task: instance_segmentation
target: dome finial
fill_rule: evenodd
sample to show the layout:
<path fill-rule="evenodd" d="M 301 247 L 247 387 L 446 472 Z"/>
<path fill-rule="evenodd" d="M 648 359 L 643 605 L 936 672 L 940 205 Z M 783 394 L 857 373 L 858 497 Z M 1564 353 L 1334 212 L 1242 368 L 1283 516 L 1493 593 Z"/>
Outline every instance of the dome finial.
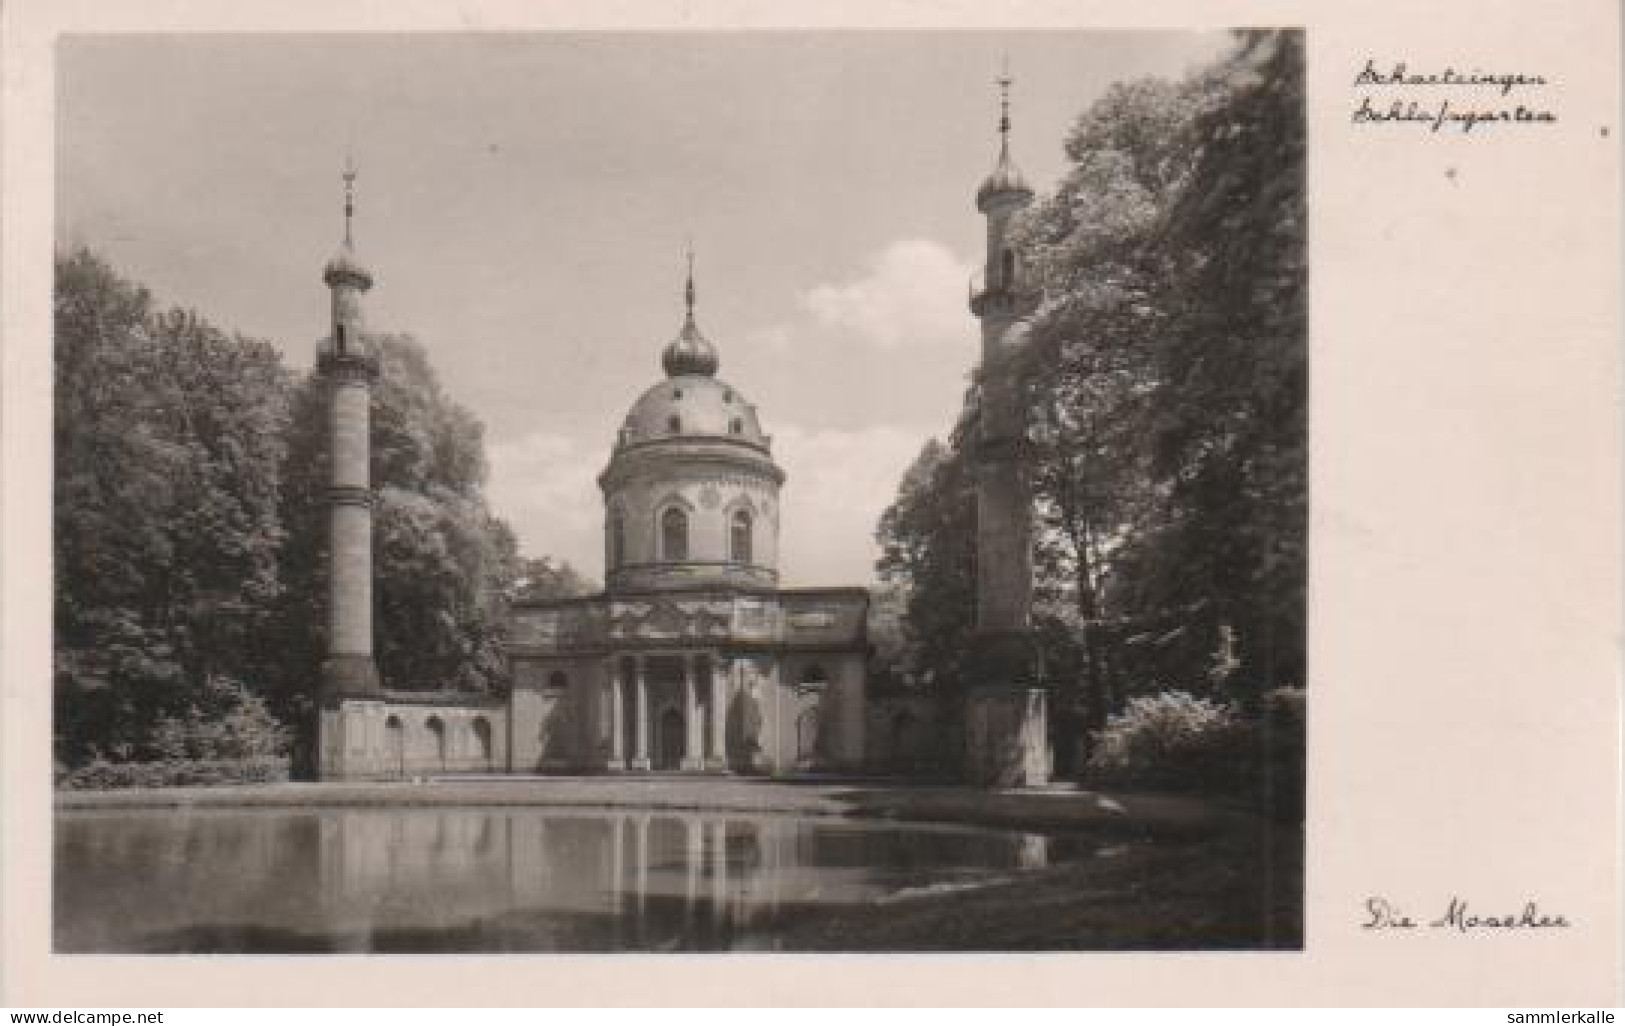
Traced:
<path fill-rule="evenodd" d="M 662 354 L 662 365 L 669 376 L 688 375 L 714 376 L 719 364 L 716 350 L 699 330 L 694 316 L 695 294 L 693 269 L 694 263 L 694 250 L 691 238 L 685 246 L 687 272 L 685 288 L 686 313 L 679 336 L 666 347 Z"/>
<path fill-rule="evenodd" d="M 1001 149 L 1006 148 L 1010 126 L 1009 107 L 1009 88 L 1013 81 L 1009 69 L 1009 56 L 1006 52 L 1003 56 L 1002 71 L 996 82 L 1000 87 L 1001 97 L 1001 115 L 999 123 L 999 129 L 1001 136 Z"/>
<path fill-rule="evenodd" d="M 347 154 L 342 175 L 344 183 L 344 236 L 338 251 L 324 268 L 323 279 L 331 287 L 342 285 L 358 286 L 363 289 L 369 289 L 373 283 L 372 275 L 356 256 L 353 240 L 352 224 L 355 210 L 355 181 L 357 174 L 352 155 Z"/>
<path fill-rule="evenodd" d="M 692 320 L 695 301 L 694 270 L 694 249 L 691 235 L 686 243 L 687 278 L 685 292 L 686 305 L 688 320 Z"/>
<path fill-rule="evenodd" d="M 352 245 L 352 222 L 354 211 L 354 185 L 357 173 L 354 163 L 353 154 L 347 153 L 343 175 L 345 186 L 345 193 L 344 214 L 345 222 L 344 241 L 346 245 Z"/>
<path fill-rule="evenodd" d="M 998 158 L 994 171 L 983 182 L 977 193 L 978 207 L 986 210 L 985 203 L 996 196 L 1009 196 L 1026 200 L 1031 198 L 1032 191 L 1010 157 L 1009 136 L 1011 126 L 1010 113 L 1010 87 L 1014 81 L 1009 70 L 1009 56 L 1005 53 L 1000 76 L 994 80 L 1000 90 L 1000 115 L 998 126 L 1000 137 L 1000 146 Z"/>

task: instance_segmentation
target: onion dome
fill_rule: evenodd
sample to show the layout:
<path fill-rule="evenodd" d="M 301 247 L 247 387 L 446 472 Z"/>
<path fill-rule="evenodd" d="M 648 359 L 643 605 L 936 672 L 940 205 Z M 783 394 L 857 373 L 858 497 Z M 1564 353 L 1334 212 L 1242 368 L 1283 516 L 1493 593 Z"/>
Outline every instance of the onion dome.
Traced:
<path fill-rule="evenodd" d="M 716 350 L 698 329 L 694 315 L 695 292 L 692 271 L 692 256 L 690 256 L 690 268 L 685 292 L 687 308 L 684 322 L 680 334 L 665 347 L 662 354 L 662 366 L 669 377 L 689 375 L 709 377 L 715 374 L 719 366 L 719 358 Z"/>
<path fill-rule="evenodd" d="M 344 222 L 344 238 L 338 250 L 324 267 L 323 280 L 328 286 L 350 285 L 366 290 L 373 285 L 373 276 L 356 255 L 352 237 L 352 223 L 354 212 L 354 184 L 357 173 L 352 164 L 347 163 L 343 176 L 345 185 Z"/>
<path fill-rule="evenodd" d="M 349 285 L 369 290 L 373 283 L 372 273 L 359 259 L 350 240 L 346 238 L 339 249 L 324 267 L 323 280 L 329 287 L 336 287 L 340 285 Z"/>
<path fill-rule="evenodd" d="M 999 123 L 1001 142 L 999 157 L 995 170 L 981 183 L 976 196 L 978 208 L 985 209 L 988 203 L 994 199 L 1006 196 L 1024 201 L 1031 199 L 1034 193 L 1009 155 L 1009 87 L 1013 82 L 1007 70 L 997 81 L 1001 89 L 1001 117 Z"/>
<path fill-rule="evenodd" d="M 979 207 L 994 197 L 1007 194 L 1024 198 L 1031 198 L 1034 194 L 1021 172 L 1010 158 L 1007 145 L 1002 145 L 999 160 L 993 172 L 981 184 L 976 194 Z"/>

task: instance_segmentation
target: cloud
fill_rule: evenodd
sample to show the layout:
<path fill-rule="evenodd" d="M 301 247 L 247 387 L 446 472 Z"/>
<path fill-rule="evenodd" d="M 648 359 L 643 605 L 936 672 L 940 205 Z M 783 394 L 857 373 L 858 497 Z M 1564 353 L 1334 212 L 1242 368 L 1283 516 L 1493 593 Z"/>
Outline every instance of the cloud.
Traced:
<path fill-rule="evenodd" d="M 762 349 L 777 354 L 785 354 L 791 350 L 791 328 L 783 323 L 776 323 L 760 329 L 747 336 L 745 340 L 745 348 Z"/>
<path fill-rule="evenodd" d="M 928 240 L 904 240 L 893 242 L 869 260 L 865 276 L 844 284 L 821 284 L 802 294 L 801 306 L 823 325 L 848 331 L 858 340 L 885 348 L 948 345 L 963 348 L 974 333 L 965 308 L 966 286 L 975 267 L 941 244 Z"/>
<path fill-rule="evenodd" d="M 492 473 L 487 491 L 492 507 L 509 523 L 519 538 L 521 551 L 529 557 L 548 555 L 565 560 L 588 577 L 598 577 L 602 571 L 602 502 L 595 479 L 607 458 L 607 446 L 587 446 L 568 436 L 536 431 L 517 439 L 492 443 L 487 450 Z"/>
<path fill-rule="evenodd" d="M 853 430 L 810 430 L 781 423 L 773 433 L 774 455 L 788 476 L 782 496 L 780 577 L 789 585 L 866 585 L 872 581 L 879 550 L 873 535 L 882 512 L 895 498 L 899 480 L 924 443 L 926 433 L 892 425 L 875 425 Z"/>

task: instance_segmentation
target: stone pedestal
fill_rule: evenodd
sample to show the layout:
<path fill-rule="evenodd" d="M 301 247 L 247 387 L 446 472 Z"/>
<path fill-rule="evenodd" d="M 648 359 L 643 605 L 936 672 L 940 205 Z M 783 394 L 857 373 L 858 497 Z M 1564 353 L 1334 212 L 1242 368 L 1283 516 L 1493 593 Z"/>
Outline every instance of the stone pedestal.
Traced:
<path fill-rule="evenodd" d="M 965 765 L 969 781 L 983 786 L 1007 788 L 1044 786 L 1050 781 L 1051 760 L 1047 737 L 1047 693 L 1041 688 L 1022 685 L 989 684 L 972 688 L 967 696 Z"/>

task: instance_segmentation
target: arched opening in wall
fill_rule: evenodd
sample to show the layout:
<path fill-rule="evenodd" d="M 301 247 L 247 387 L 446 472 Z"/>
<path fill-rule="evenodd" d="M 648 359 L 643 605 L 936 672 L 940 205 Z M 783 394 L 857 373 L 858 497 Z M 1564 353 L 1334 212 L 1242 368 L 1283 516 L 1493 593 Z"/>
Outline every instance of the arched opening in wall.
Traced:
<path fill-rule="evenodd" d="M 447 742 L 445 726 L 442 720 L 437 716 L 431 716 L 426 722 L 426 727 L 432 738 L 434 765 L 443 771 L 446 767 L 447 751 Z"/>
<path fill-rule="evenodd" d="M 617 510 L 611 514 L 609 536 L 609 567 L 616 568 L 625 563 L 626 551 L 626 533 L 625 516 L 621 511 Z"/>
<path fill-rule="evenodd" d="M 740 509 L 732 515 L 730 522 L 730 561 L 741 564 L 750 564 L 753 560 L 753 522 L 750 512 Z"/>
<path fill-rule="evenodd" d="M 735 435 L 741 435 L 743 432 L 743 423 L 741 418 L 735 417 L 730 420 L 729 425 L 730 434 Z"/>
<path fill-rule="evenodd" d="M 668 509 L 662 514 L 660 525 L 661 547 L 661 557 L 666 562 L 680 562 L 688 559 L 689 524 L 686 512 L 679 508 L 673 507 Z"/>
<path fill-rule="evenodd" d="M 472 721 L 472 729 L 476 744 L 476 749 L 481 763 L 484 769 L 488 770 L 492 769 L 493 757 L 492 730 L 489 721 L 481 715 Z"/>
<path fill-rule="evenodd" d="M 554 670 L 549 675 L 547 679 L 548 687 L 556 689 L 568 688 L 568 676 L 561 670 Z"/>
<path fill-rule="evenodd" d="M 681 432 L 681 420 L 680 416 L 673 414 L 668 419 L 668 432 L 672 434 L 677 434 Z"/>
<path fill-rule="evenodd" d="M 890 753 L 893 769 L 900 772 L 907 771 L 915 767 L 920 754 L 915 750 L 918 746 L 916 720 L 912 714 L 905 710 L 895 714 L 891 723 Z"/>
<path fill-rule="evenodd" d="M 385 746 L 386 758 L 389 771 L 398 777 L 404 776 L 405 766 L 405 731 L 399 716 L 391 715 L 386 719 L 385 728 L 386 742 Z"/>
<path fill-rule="evenodd" d="M 817 708 L 810 708 L 801 713 L 796 722 L 797 752 L 797 765 L 799 769 L 809 769 L 815 767 L 818 760 L 819 717 Z"/>
<path fill-rule="evenodd" d="M 682 713 L 674 708 L 668 708 L 661 715 L 658 722 L 658 734 L 654 768 L 658 770 L 671 771 L 680 769 L 684 746 L 685 725 Z"/>
<path fill-rule="evenodd" d="M 1006 247 L 1001 253 L 1001 283 L 1005 288 L 1013 287 L 1015 283 L 1016 267 L 1016 262 L 1014 250 Z"/>
<path fill-rule="evenodd" d="M 827 670 L 820 664 L 813 663 L 803 667 L 800 676 L 800 684 L 815 686 L 828 684 L 830 680 Z"/>

